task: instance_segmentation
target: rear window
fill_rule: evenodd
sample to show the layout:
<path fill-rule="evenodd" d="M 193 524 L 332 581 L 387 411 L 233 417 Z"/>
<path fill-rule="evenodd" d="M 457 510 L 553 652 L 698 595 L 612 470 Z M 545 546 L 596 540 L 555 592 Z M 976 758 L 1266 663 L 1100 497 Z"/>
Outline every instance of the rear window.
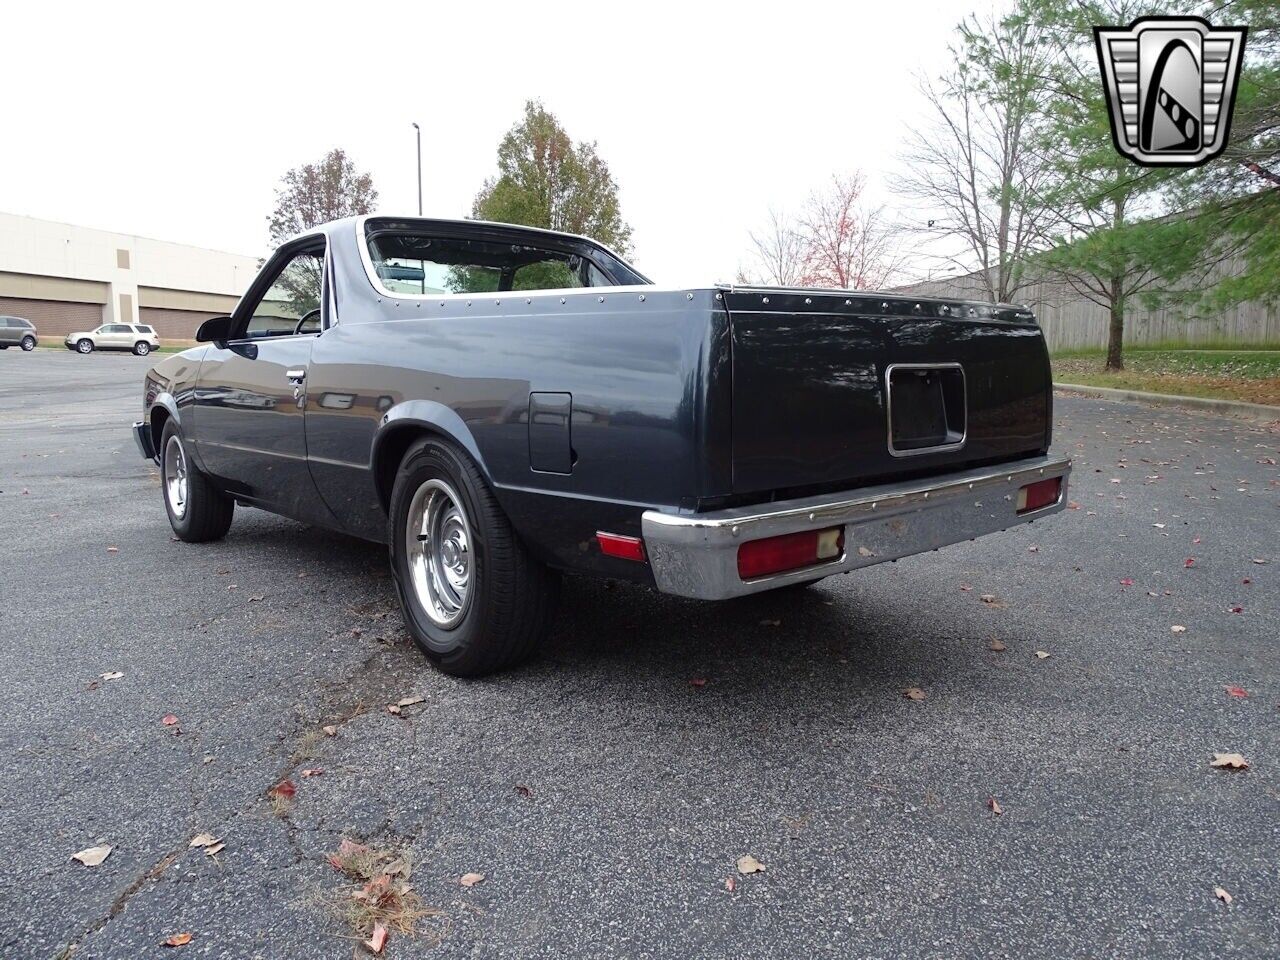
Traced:
<path fill-rule="evenodd" d="M 415 294 L 457 294 L 560 289 L 613 285 L 608 277 L 588 259 L 578 254 L 553 250 L 523 243 L 509 243 L 443 238 L 409 234 L 380 234 L 369 240 L 369 252 L 378 281 L 387 292 Z"/>
<path fill-rule="evenodd" d="M 135 328 L 140 332 L 146 334 L 153 334 L 155 331 L 151 326 L 147 325 L 139 325 Z"/>

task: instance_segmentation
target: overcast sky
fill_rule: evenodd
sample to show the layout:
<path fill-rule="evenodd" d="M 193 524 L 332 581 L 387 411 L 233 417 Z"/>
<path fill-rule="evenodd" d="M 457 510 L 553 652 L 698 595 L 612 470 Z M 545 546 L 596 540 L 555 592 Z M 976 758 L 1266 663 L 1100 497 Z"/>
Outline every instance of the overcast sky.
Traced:
<path fill-rule="evenodd" d="M 417 210 L 413 120 L 423 125 L 425 213 L 445 217 L 464 217 L 483 179 L 494 172 L 496 145 L 529 98 L 541 98 L 576 140 L 594 140 L 620 185 L 623 214 L 634 228 L 635 263 L 659 283 L 700 284 L 732 278 L 768 205 L 793 207 L 834 172 L 862 169 L 879 199 L 905 133 L 923 116 L 913 76 L 943 70 L 954 24 L 969 11 L 990 9 L 990 0 L 898 0 L 892 3 L 671 4 L 427 3 L 87 4 L 7 3 L 0 14 L 5 88 L 0 97 L 0 210 L 255 255 L 265 252 L 267 216 L 280 173 L 340 145 L 374 178 L 383 213 Z"/>

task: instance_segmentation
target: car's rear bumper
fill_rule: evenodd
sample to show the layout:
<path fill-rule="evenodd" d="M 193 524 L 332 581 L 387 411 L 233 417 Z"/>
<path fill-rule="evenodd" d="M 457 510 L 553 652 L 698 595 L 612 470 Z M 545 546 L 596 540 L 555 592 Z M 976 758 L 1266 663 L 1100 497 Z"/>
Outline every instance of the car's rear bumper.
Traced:
<path fill-rule="evenodd" d="M 142 456 L 146 459 L 154 461 L 158 459 L 149 425 L 143 421 L 133 423 L 132 430 L 134 439 Z"/>
<path fill-rule="evenodd" d="M 832 494 L 700 514 L 678 515 L 649 509 L 641 518 L 645 549 L 659 591 L 702 599 L 720 599 L 764 591 L 927 551 L 1039 519 L 1064 509 L 1071 462 L 1066 458 L 1045 456 L 974 470 Z M 738 548 L 746 541 L 840 526 L 844 529 L 843 553 L 829 562 L 746 581 L 738 573 Z M 1020 487 L 1061 476 L 1057 502 L 1019 514 L 1018 501 Z"/>

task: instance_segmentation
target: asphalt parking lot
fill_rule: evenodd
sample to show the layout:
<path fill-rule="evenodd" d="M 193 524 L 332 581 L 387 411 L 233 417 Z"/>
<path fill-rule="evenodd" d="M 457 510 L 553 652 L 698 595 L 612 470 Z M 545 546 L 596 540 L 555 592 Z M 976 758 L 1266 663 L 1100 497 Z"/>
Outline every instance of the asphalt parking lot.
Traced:
<path fill-rule="evenodd" d="M 457 681 L 432 671 L 403 634 L 381 548 L 242 509 L 225 542 L 197 547 L 170 540 L 154 467 L 137 456 L 127 426 L 139 413 L 145 359 L 43 351 L 0 353 L 0 760 L 4 801 L 0 808 L 0 954 L 4 957 L 346 957 L 363 950 L 332 910 L 349 888 L 325 859 L 345 837 L 404 852 L 427 914 L 412 938 L 392 931 L 387 957 L 1275 957 L 1280 949 L 1280 588 L 1280 427 L 1080 398 L 1058 398 L 1057 447 L 1076 457 L 1071 509 L 1043 523 L 826 582 L 805 594 L 704 606 L 613 583 L 569 580 L 558 625 L 544 654 L 527 668 L 483 681 Z M 101 866 L 84 867 L 70 855 L 103 842 L 113 849 Z M 1249 770 L 1212 769 L 1215 752 L 1242 753 Z M 272 804 L 266 792 L 284 779 L 297 787 L 291 802 Z M 206 831 L 226 844 L 214 857 L 188 841 Z M 766 870 L 741 876 L 734 863 L 748 853 Z M 177 951 L 159 945 L 181 931 L 193 938 Z M 394 716 L 385 705 L 423 697 Z"/>

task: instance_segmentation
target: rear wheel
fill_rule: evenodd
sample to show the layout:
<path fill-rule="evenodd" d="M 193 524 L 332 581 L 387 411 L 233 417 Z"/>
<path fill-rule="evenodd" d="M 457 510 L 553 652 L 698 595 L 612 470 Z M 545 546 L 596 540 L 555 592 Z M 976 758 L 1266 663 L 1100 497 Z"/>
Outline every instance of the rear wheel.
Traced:
<path fill-rule="evenodd" d="M 521 543 L 474 462 L 450 443 L 430 438 L 412 446 L 403 459 L 392 492 L 389 516 L 389 536 L 392 571 L 407 627 L 422 652 L 443 671 L 458 676 L 476 676 L 501 670 L 529 657 L 549 630 L 559 589 L 559 575 L 532 557 Z"/>
<path fill-rule="evenodd" d="M 161 445 L 161 478 L 166 509 L 172 529 L 181 540 L 188 542 L 205 542 L 220 539 L 227 533 L 233 518 L 234 501 L 215 487 L 209 478 L 190 462 L 176 423 L 172 419 L 164 427 Z"/>
<path fill-rule="evenodd" d="M 76 345 L 77 351 L 82 354 L 88 354 L 92 352 L 94 348 L 94 346 L 91 340 L 86 338 L 78 341 Z"/>
<path fill-rule="evenodd" d="M 134 346 L 133 353 L 138 356 L 147 356 L 151 351 L 150 344 L 144 341 L 139 341 Z"/>
<path fill-rule="evenodd" d="M 34 337 L 28 335 L 23 337 L 21 343 L 21 347 L 24 351 L 29 352 L 33 350 L 36 345 L 36 341 Z"/>

